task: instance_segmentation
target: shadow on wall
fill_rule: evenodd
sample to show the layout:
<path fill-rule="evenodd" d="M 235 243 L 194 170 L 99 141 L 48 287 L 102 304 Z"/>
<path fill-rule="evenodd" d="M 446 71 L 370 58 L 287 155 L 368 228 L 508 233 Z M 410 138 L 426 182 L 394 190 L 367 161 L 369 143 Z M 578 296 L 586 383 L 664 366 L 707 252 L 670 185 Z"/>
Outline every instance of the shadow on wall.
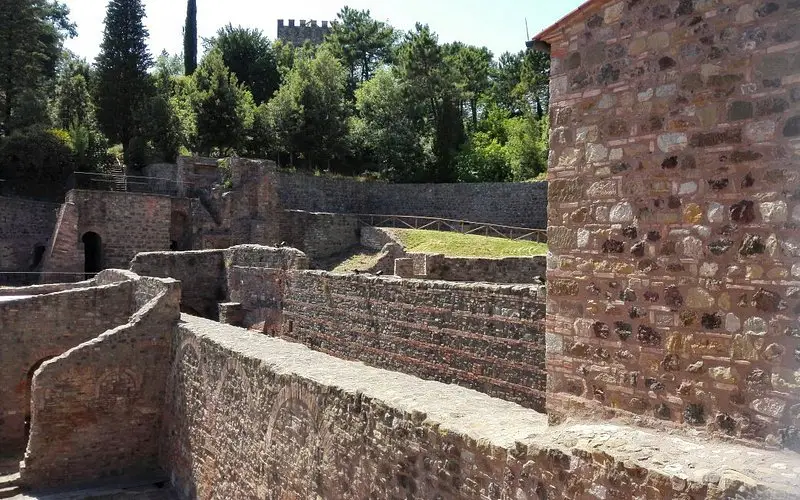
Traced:
<path fill-rule="evenodd" d="M 32 408 L 31 403 L 31 392 L 33 379 L 36 371 L 43 363 L 55 357 L 54 355 L 48 356 L 42 358 L 32 365 L 28 371 L 25 383 L 25 400 L 29 403 L 25 414 L 24 427 L 24 439 L 27 443 L 30 433 L 30 423 Z"/>
<path fill-rule="evenodd" d="M 89 231 L 84 234 L 81 239 L 84 247 L 84 268 L 85 278 L 88 279 L 102 270 L 102 240 L 99 234 Z"/>

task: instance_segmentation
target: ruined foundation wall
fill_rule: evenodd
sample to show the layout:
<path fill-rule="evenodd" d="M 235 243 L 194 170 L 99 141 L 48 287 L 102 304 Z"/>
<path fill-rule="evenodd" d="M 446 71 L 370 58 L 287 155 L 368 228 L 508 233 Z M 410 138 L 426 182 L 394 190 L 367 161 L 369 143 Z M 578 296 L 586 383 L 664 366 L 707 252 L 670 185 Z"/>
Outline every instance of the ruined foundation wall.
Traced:
<path fill-rule="evenodd" d="M 284 284 L 282 337 L 302 342 L 315 349 L 346 359 L 359 360 L 372 365 L 415 375 L 423 378 L 458 384 L 543 411 L 545 386 L 544 353 L 544 296 L 541 287 L 464 284 L 345 275 L 308 271 L 291 273 Z"/>
<path fill-rule="evenodd" d="M 7 284 L 11 285 L 31 282 L 31 277 L 4 275 L 3 271 L 27 272 L 35 270 L 38 266 L 34 259 L 37 246 L 46 247 L 52 235 L 58 213 L 59 204 L 6 197 L 0 197 L 0 285 Z"/>
<path fill-rule="evenodd" d="M 180 498 L 322 498 L 351 499 L 374 498 L 569 498 L 584 494 L 597 498 L 790 498 L 797 492 L 797 478 L 787 472 L 797 466 L 796 454 L 756 452 L 729 445 L 709 447 L 673 435 L 666 443 L 662 434 L 612 425 L 578 425 L 549 429 L 542 414 L 465 388 L 428 381 L 334 358 L 299 345 L 185 315 L 172 348 L 161 452 L 162 461 Z M 772 467 L 783 462 L 786 471 Z"/>
<path fill-rule="evenodd" d="M 280 211 L 280 236 L 287 245 L 301 250 L 311 259 L 320 259 L 341 253 L 359 244 L 360 240 L 360 222 L 356 217 L 327 213 L 315 213 L 293 210 Z"/>
<path fill-rule="evenodd" d="M 130 264 L 131 271 L 142 276 L 173 278 L 181 281 L 182 292 L 181 305 L 183 311 L 204 317 L 213 319 L 217 318 L 217 304 L 225 299 L 226 293 L 224 250 L 205 250 L 201 251 L 175 252 L 148 252 L 140 253 L 134 257 Z"/>
<path fill-rule="evenodd" d="M 0 408 L 0 451 L 24 447 L 25 432 L 24 428 L 26 414 L 30 412 L 29 393 L 29 383 L 35 369 L 42 361 L 61 354 L 69 349 L 127 321 L 133 309 L 131 282 L 122 282 L 117 284 L 52 293 L 0 303 Z"/>
<path fill-rule="evenodd" d="M 36 372 L 33 383 L 31 433 L 21 471 L 22 484 L 40 489 L 79 485 L 110 478 L 156 477 L 161 474 L 158 464 L 158 453 L 161 437 L 161 421 L 169 368 L 170 345 L 179 313 L 180 288 L 176 281 L 137 277 L 134 296 L 141 307 L 128 323 L 113 329 L 43 364 Z"/>
<path fill-rule="evenodd" d="M 601 414 L 600 408 L 617 409 L 737 437 L 756 439 L 800 450 L 800 293 L 800 232 L 800 114 L 800 60 L 796 30 L 800 7 L 797 1 L 756 2 L 731 0 L 724 2 L 606 2 L 605 8 L 570 22 L 552 36 L 551 129 L 549 184 L 548 361 L 548 410 L 555 415 Z"/>
<path fill-rule="evenodd" d="M 280 199 L 282 208 L 316 212 L 404 215 L 417 215 L 532 228 L 546 228 L 547 182 L 520 183 L 401 184 L 375 182 L 360 182 L 355 180 L 330 178 L 280 172 L 269 173 L 274 179 L 275 188 Z"/>

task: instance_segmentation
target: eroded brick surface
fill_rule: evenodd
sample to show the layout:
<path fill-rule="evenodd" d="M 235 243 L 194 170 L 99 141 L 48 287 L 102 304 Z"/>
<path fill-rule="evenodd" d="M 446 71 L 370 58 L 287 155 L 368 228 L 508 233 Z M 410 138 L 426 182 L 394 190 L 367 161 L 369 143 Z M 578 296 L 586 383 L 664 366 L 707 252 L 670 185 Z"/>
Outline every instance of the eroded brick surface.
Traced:
<path fill-rule="evenodd" d="M 169 368 L 169 354 L 174 328 L 179 316 L 180 287 L 176 281 L 134 276 L 131 294 L 137 314 L 116 327 L 44 363 L 35 374 L 31 398 L 32 415 L 30 436 L 21 470 L 22 484 L 35 489 L 59 488 L 90 483 L 108 478 L 156 477 L 160 474 L 158 452 L 161 442 L 161 421 Z"/>
<path fill-rule="evenodd" d="M 133 309 L 131 282 L 122 282 L 117 284 L 43 294 L 8 302 L 0 302 L 0 404 L 0 450 L 17 450 L 25 447 L 25 419 L 30 413 L 30 385 L 33 372 L 41 363 L 93 338 L 109 329 L 126 322 Z"/>
<path fill-rule="evenodd" d="M 800 450 L 800 303 L 798 291 L 800 244 L 798 105 L 792 101 L 792 88 L 800 77 L 797 33 L 800 5 L 792 1 L 757 2 L 732 0 L 692 2 L 634 1 L 607 2 L 588 18 L 577 17 L 553 35 L 551 123 L 574 133 L 554 133 L 551 145 L 549 217 L 552 255 L 549 264 L 548 334 L 559 337 L 564 352 L 548 352 L 548 408 L 557 416 L 602 406 Z"/>

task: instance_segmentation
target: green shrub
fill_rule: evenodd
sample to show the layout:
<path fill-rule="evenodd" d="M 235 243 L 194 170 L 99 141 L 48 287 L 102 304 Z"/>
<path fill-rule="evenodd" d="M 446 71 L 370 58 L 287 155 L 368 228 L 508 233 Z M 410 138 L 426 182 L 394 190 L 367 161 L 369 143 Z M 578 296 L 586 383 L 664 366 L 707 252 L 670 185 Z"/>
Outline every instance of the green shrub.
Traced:
<path fill-rule="evenodd" d="M 65 193 L 68 178 L 75 169 L 74 157 L 69 133 L 63 130 L 51 130 L 40 128 L 29 128 L 14 133 L 0 140 L 0 179 L 4 180 L 3 193 L 56 199 Z"/>
<path fill-rule="evenodd" d="M 131 138 L 125 151 L 126 160 L 125 164 L 130 167 L 140 170 L 148 164 L 148 160 L 150 156 L 146 139 L 140 136 L 136 136 Z"/>

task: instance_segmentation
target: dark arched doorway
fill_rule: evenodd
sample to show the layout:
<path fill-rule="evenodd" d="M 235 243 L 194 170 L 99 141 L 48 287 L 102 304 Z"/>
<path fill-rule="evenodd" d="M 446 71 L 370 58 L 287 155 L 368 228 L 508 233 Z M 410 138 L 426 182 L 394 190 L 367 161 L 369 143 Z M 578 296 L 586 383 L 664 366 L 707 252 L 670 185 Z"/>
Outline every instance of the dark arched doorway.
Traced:
<path fill-rule="evenodd" d="M 39 360 L 28 370 L 26 379 L 25 394 L 25 398 L 26 404 L 25 408 L 24 431 L 24 435 L 25 443 L 27 443 L 30 433 L 31 416 L 33 403 L 31 399 L 32 395 L 32 379 L 37 369 L 45 362 L 55 357 L 56 356 L 49 356 Z"/>
<path fill-rule="evenodd" d="M 85 264 L 84 267 L 85 276 L 87 279 L 92 277 L 97 273 L 102 270 L 102 256 L 101 251 L 102 245 L 101 238 L 97 233 L 89 231 L 82 236 L 82 240 L 84 247 Z"/>

